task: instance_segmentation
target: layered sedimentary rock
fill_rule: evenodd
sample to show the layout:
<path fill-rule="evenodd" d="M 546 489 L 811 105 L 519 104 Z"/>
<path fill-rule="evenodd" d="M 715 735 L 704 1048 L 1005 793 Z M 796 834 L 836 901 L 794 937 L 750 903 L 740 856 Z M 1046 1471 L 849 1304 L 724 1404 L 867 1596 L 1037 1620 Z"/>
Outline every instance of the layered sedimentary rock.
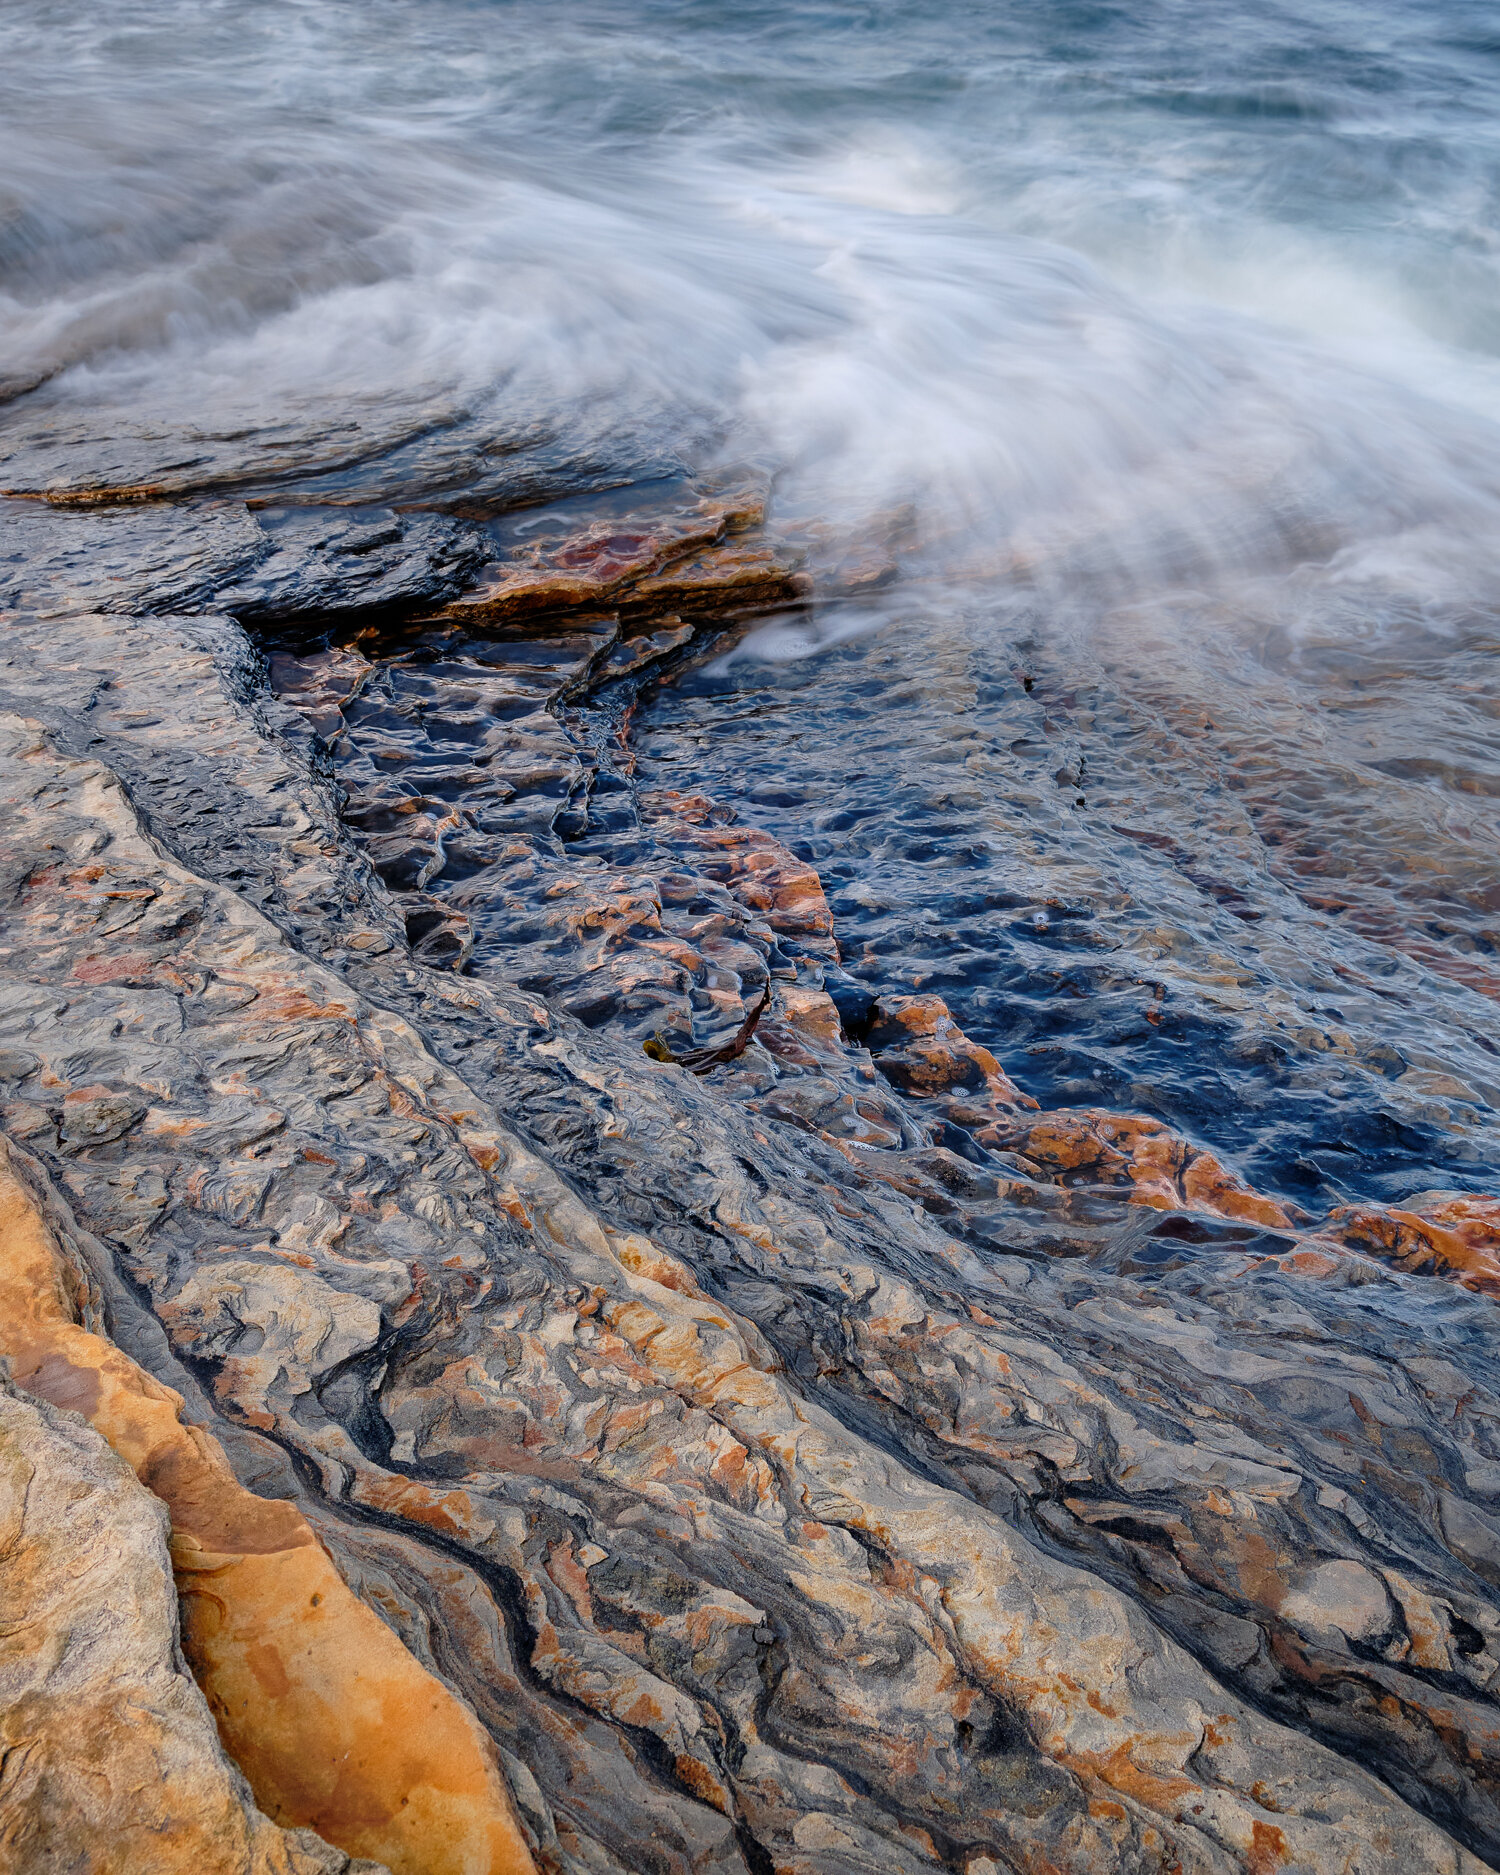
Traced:
<path fill-rule="evenodd" d="M 180 1655 L 163 1509 L 101 1439 L 75 1417 L 0 1382 L 0 1744 L 5 1770 L 0 1792 L 0 1867 L 26 1875 L 156 1875 L 378 1875 L 377 1863 L 350 1860 L 307 1830 L 280 1830 L 257 1810 L 242 1776 L 222 1750 L 207 1703 Z"/>
<path fill-rule="evenodd" d="M 1435 1195 L 1346 1217 L 1309 1215 L 1160 1121 L 1088 1105 L 1043 1113 L 935 990 L 852 972 L 818 868 L 717 795 L 642 772 L 631 728 L 639 683 L 702 640 L 681 591 L 632 616 L 614 590 L 533 626 L 454 613 L 311 645 L 283 637 L 267 675 L 239 626 L 222 618 L 13 617 L 2 641 L 0 1124 L 36 1165 L 100 1292 L 64 1312 L 182 1399 L 276 1528 L 308 1530 L 362 1608 L 461 1698 L 490 1738 L 536 1865 L 557 1871 L 1216 1870 L 1470 1870 L 1499 1857 L 1500 1399 L 1492 1300 L 1465 1282 L 1494 1250 L 1482 1204 Z M 210 1684 L 212 1644 L 188 1594 L 186 1633 Z M 1422 1227 L 1431 1265 L 1377 1238 Z M 235 1745 L 254 1780 L 256 1728 Z"/>
<path fill-rule="evenodd" d="M 261 1807 L 281 1822 L 311 1827 L 343 1848 L 372 1851 L 395 1871 L 433 1871 L 433 1875 L 531 1875 L 531 1859 L 515 1825 L 487 1742 L 471 1716 L 348 1590 L 303 1517 L 286 1504 L 265 1501 L 239 1486 L 216 1439 L 180 1422 L 181 1399 L 81 1322 L 91 1287 L 86 1269 L 49 1226 L 13 1148 L 0 1145 L 0 1346 L 24 1392 L 84 1416 L 167 1508 L 187 1657 L 215 1715 L 224 1745 L 248 1777 Z M 66 1833 L 53 1822 L 52 1859 L 66 1861 Z"/>

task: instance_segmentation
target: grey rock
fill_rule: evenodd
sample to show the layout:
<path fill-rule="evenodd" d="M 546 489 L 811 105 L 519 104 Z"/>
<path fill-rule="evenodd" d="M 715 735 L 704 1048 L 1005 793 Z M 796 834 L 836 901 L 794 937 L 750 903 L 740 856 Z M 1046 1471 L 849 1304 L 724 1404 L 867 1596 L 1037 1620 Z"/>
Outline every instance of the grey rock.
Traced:
<path fill-rule="evenodd" d="M 1030 1172 L 972 1187 L 937 1154 L 922 1098 L 886 1093 L 914 1143 L 868 1176 L 805 1124 L 768 1112 L 770 1091 L 859 1082 L 868 1063 L 813 1011 L 821 1069 L 768 1051 L 758 1092 L 648 1059 L 632 1036 L 585 1028 L 496 967 L 462 976 L 411 959 L 399 905 L 340 823 L 334 780 L 289 713 L 270 702 L 241 634 L 222 621 L 92 619 L 12 627 L 6 639 L 0 1044 L 35 1059 L 3 1111 L 134 1285 L 113 1303 L 119 1338 L 213 1419 L 247 1484 L 301 1500 L 351 1582 L 455 1682 L 535 1785 L 533 1829 L 569 1869 L 1000 1867 L 1473 1869 L 1498 1840 L 1489 1771 L 1500 1627 L 1469 1497 L 1500 1416 L 1486 1299 L 1395 1275 L 1325 1242 L 1302 1261 L 1296 1227 L 1149 1275 L 1125 1270 L 1162 1219 Z M 141 1116 L 106 1138 L 67 1136 L 66 1096 L 81 1089 Z M 731 876 L 723 902 L 755 952 L 750 886 Z M 663 836 L 712 861 L 698 822 Z M 539 899 L 566 876 L 560 844 Z M 767 923 L 762 967 L 784 969 Z"/>
<path fill-rule="evenodd" d="M 221 611 L 260 621 L 378 611 L 398 603 L 436 602 L 459 591 L 489 550 L 479 529 L 447 516 L 319 507 L 252 512 L 242 502 L 219 498 L 184 506 L 158 503 L 97 509 L 60 509 L 39 501 L 3 500 L 4 546 L 0 553 L 0 606 L 48 615 L 101 611 L 127 613 Z"/>

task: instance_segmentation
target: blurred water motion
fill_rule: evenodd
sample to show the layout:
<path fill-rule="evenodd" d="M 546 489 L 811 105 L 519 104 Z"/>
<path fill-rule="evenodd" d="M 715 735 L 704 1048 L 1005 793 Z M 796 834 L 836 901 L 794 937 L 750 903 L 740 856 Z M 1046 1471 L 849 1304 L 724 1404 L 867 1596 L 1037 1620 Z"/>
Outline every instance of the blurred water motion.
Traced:
<path fill-rule="evenodd" d="M 41 385 L 15 420 L 31 427 L 55 410 L 177 439 L 179 463 L 208 435 L 277 447 L 360 423 L 389 442 L 458 423 L 491 452 L 559 435 L 621 459 L 758 457 L 776 469 L 781 506 L 853 525 L 910 504 L 917 553 L 1009 578 L 1116 591 L 1333 559 L 1340 574 L 1487 591 L 1500 490 L 1494 204 L 1499 59 L 1476 6 L 1264 9 L 1004 7 L 435 4 L 130 4 L 101 13 L 19 1 L 0 24 L 4 68 L 0 333 L 9 385 Z"/>

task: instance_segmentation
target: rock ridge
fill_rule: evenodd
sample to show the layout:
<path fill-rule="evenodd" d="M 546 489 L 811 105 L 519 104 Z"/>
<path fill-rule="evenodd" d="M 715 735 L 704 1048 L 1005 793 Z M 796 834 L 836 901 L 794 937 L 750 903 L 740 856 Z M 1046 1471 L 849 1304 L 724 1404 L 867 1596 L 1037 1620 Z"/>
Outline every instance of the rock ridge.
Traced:
<path fill-rule="evenodd" d="M 61 1411 L 0 1381 L 0 1735 L 6 1770 L 0 1793 L 0 1867 L 29 1875 L 108 1870 L 130 1875 L 181 1870 L 182 1875 L 381 1875 L 381 1865 L 340 1853 L 306 1829 L 281 1830 L 258 1811 L 243 1778 L 221 1749 L 209 1708 L 180 1655 L 163 1509 L 101 1439 L 70 1411 Z"/>
<path fill-rule="evenodd" d="M 86 1419 L 167 1509 L 185 1652 L 229 1754 L 248 1778 L 262 1809 L 282 1824 L 316 1832 L 346 1851 L 372 1851 L 382 1868 L 439 1875 L 530 1875 L 533 1867 L 485 1740 L 467 1709 L 415 1662 L 392 1633 L 348 1589 L 303 1517 L 288 1503 L 256 1496 L 238 1483 L 216 1439 L 201 1427 L 181 1423 L 182 1400 L 80 1319 L 92 1311 L 87 1273 L 66 1251 L 32 1197 L 37 1175 L 13 1146 L 0 1141 L 0 1347 L 22 1392 Z M 44 1840 L 42 1859 L 59 1853 Z"/>

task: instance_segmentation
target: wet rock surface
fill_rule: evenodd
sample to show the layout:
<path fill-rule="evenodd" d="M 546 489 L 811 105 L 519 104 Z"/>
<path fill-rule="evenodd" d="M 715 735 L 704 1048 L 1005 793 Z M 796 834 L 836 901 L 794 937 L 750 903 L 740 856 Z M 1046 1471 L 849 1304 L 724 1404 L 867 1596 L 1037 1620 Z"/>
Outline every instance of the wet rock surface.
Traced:
<path fill-rule="evenodd" d="M 71 572 L 4 623 L 0 1121 L 111 1260 L 100 1325 L 218 1438 L 244 1487 L 294 1506 L 363 1604 L 466 1701 L 488 1733 L 539 1868 L 660 1871 L 1465 1869 L 1500 1861 L 1500 1426 L 1485 1107 L 1390 1075 L 1340 938 L 1299 962 L 1279 876 L 1203 858 L 1218 822 L 1109 810 L 1181 900 L 1147 906 L 1080 853 L 1060 783 L 1012 780 L 1049 762 L 1084 788 L 1065 704 L 1035 654 L 993 707 L 1036 726 L 1022 751 L 895 701 L 947 696 L 978 712 L 977 653 L 956 630 L 914 669 L 881 670 L 887 639 L 843 649 L 838 708 L 803 675 L 725 664 L 723 560 L 643 597 L 657 550 L 602 571 L 618 513 L 573 528 L 591 587 L 556 614 L 512 607 L 523 580 L 552 580 L 569 549 L 515 550 L 503 605 L 487 558 L 411 616 L 318 620 L 314 583 L 252 641 L 223 608 L 273 556 L 223 563 L 219 598 L 73 610 Z M 1368 983 L 1407 996 L 1436 1056 L 1476 1074 L 1479 991 L 1405 953 Z M 1306 1136 L 1334 1101 L 1327 1057 L 1383 1094 L 1386 1131 L 1350 1126 L 1337 1180 Z M 1271 1056 L 1328 976 L 1348 1027 Z M 903 795 L 863 813 L 876 734 L 903 738 Z M 1319 1174 L 1281 1177 L 1297 1127 Z M 138 547 L 188 511 L 140 509 Z M 715 551 L 765 565 L 725 521 Z"/>
<path fill-rule="evenodd" d="M 475 527 L 443 515 L 401 515 L 383 508 L 251 509 L 241 502 L 211 499 L 184 509 L 154 505 L 60 512 L 40 502 L 1 500 L 6 542 L 0 553 L 0 605 L 33 607 L 42 612 L 231 609 L 246 620 L 362 612 L 445 599 L 461 590 L 484 559 L 490 545 Z"/>
<path fill-rule="evenodd" d="M 252 395 L 216 426 L 146 414 L 128 393 L 115 404 L 96 395 L 81 400 L 48 383 L 50 370 L 25 387 L 0 436 L 0 490 L 67 512 L 213 496 L 340 505 L 420 500 L 435 507 L 460 503 L 491 512 L 537 500 L 674 473 L 681 465 L 650 439 L 633 437 L 602 400 L 591 421 L 574 411 L 514 410 L 503 420 L 426 392 L 362 399 L 310 396 L 299 411 L 272 417 Z"/>

